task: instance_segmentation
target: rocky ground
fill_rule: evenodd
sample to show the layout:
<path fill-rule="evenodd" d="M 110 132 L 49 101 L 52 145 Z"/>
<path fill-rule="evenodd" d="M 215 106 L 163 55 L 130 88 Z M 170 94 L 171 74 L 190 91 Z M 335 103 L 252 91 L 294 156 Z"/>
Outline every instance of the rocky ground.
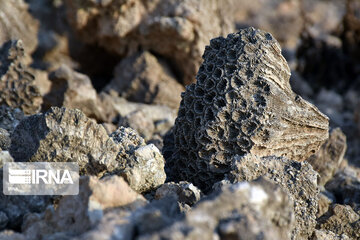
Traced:
<path fill-rule="evenodd" d="M 79 194 L 74 196 L 7 196 L 0 192 L 0 239 L 13 240 L 154 239 L 232 239 L 308 239 L 321 240 L 360 239 L 360 2 L 356 0 L 250 0 L 2 0 L 0 4 L 0 166 L 9 161 L 48 162 L 78 162 L 81 174 Z"/>

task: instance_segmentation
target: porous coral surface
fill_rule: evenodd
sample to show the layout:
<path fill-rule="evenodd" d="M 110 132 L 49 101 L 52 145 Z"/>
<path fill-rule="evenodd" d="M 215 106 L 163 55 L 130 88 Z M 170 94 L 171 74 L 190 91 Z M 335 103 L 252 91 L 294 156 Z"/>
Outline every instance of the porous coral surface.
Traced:
<path fill-rule="evenodd" d="M 315 152 L 328 137 L 328 118 L 314 106 L 292 92 L 289 82 L 290 74 L 290 69 L 281 53 L 281 49 L 278 43 L 271 34 L 252 28 L 246 28 L 235 34 L 230 34 L 225 38 L 221 37 L 210 40 L 210 45 L 206 47 L 203 57 L 204 61 L 199 70 L 196 83 L 188 86 L 183 94 L 174 130 L 175 151 L 168 163 L 169 172 L 176 179 L 191 181 L 203 189 L 208 189 L 216 181 L 221 179 L 231 166 L 231 156 L 235 154 L 242 155 L 250 152 L 259 156 L 275 155 L 280 156 L 285 156 L 293 160 L 302 161 Z"/>

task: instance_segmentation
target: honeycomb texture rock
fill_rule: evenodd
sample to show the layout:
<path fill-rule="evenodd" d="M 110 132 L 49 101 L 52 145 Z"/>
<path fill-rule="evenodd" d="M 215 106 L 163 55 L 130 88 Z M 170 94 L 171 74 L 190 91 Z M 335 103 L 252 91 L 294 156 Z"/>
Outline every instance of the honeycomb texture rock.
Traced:
<path fill-rule="evenodd" d="M 281 157 L 270 156 L 261 158 L 250 154 L 243 156 L 234 156 L 233 160 L 232 171 L 227 175 L 227 179 L 232 183 L 244 181 L 251 181 L 259 177 L 263 177 L 280 186 L 289 196 L 293 202 L 293 206 L 295 217 L 295 226 L 292 230 L 292 239 L 309 239 L 315 230 L 316 220 L 316 214 L 318 209 L 319 191 L 317 187 L 318 172 L 314 171 L 311 165 L 305 161 L 299 162 Z"/>
<path fill-rule="evenodd" d="M 300 161 L 304 160 L 317 150 L 322 143 L 328 138 L 328 118 L 314 106 L 292 92 L 289 82 L 290 71 L 286 61 L 281 54 L 280 46 L 270 33 L 252 28 L 246 28 L 234 34 L 230 34 L 225 38 L 221 37 L 210 40 L 210 46 L 206 47 L 203 57 L 204 61 L 200 67 L 196 79 L 196 83 L 188 86 L 183 94 L 174 130 L 175 151 L 168 163 L 169 172 L 176 179 L 189 181 L 203 189 L 209 189 L 214 182 L 221 180 L 224 174 L 230 170 L 231 164 L 231 158 L 234 154 L 243 155 L 247 153 L 252 153 L 258 156 L 285 156 L 290 159 Z"/>
<path fill-rule="evenodd" d="M 187 84 L 193 82 L 198 68 L 201 62 L 201 56 L 203 49 L 212 36 L 216 36 L 233 31 L 232 13 L 234 0 L 158 0 L 148 1 L 126 0 L 95 1 L 91 0 L 65 0 L 70 24 L 79 37 L 85 42 L 99 45 L 111 52 L 117 53 L 121 56 L 131 55 L 139 49 L 150 50 L 172 61 L 178 70 L 183 73 L 182 81 Z"/>
<path fill-rule="evenodd" d="M 3 44 L 0 49 L 0 105 L 5 104 L 13 108 L 21 108 L 25 114 L 32 114 L 39 111 L 42 103 L 42 98 L 38 89 L 34 82 L 35 78 L 26 68 L 22 61 L 24 57 L 24 50 L 22 40 L 12 40 Z"/>

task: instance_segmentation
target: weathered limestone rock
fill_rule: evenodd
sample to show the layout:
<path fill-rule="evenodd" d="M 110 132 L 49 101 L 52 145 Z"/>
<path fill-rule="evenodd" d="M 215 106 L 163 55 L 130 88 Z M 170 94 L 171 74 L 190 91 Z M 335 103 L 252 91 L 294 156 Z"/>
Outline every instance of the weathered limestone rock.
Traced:
<path fill-rule="evenodd" d="M 172 197 L 176 199 L 181 203 L 187 204 L 191 206 L 198 202 L 200 199 L 202 195 L 201 191 L 191 183 L 183 181 L 182 181 L 178 183 L 171 182 L 165 183 L 159 187 L 156 191 L 155 195 L 155 199 L 161 199 L 167 197 Z"/>
<path fill-rule="evenodd" d="M 38 40 L 37 36 L 38 32 L 38 22 L 33 18 L 29 12 L 29 8 L 25 1 L 21 0 L 15 1 L 0 1 L 0 46 L 7 41 L 14 39 L 22 39 L 27 50 L 29 54 L 33 53 L 38 44 Z"/>
<path fill-rule="evenodd" d="M 145 142 L 133 129 L 120 127 L 119 129 L 110 135 L 110 136 L 115 142 L 121 146 L 117 158 L 122 160 L 125 165 L 116 173 L 121 174 L 133 189 L 139 192 L 145 192 L 154 189 L 164 183 L 166 178 L 164 167 L 164 159 L 159 150 L 153 144 L 145 145 Z"/>
<path fill-rule="evenodd" d="M 292 201 L 289 199 L 287 194 L 274 184 L 262 179 L 251 182 L 242 182 L 232 185 L 225 185 L 220 192 L 215 193 L 207 198 L 199 202 L 193 209 L 186 213 L 184 220 L 176 223 L 157 233 L 150 234 L 138 237 L 142 240 L 149 239 L 155 240 L 162 239 L 235 239 L 289 239 L 294 222 L 292 206 Z"/>
<path fill-rule="evenodd" d="M 100 121 L 104 121 L 108 120 L 106 114 L 102 108 L 102 104 L 98 96 L 96 91 L 93 87 L 91 81 L 88 76 L 74 71 L 66 65 L 62 65 L 59 69 L 51 73 L 49 77 L 52 83 L 50 92 L 46 95 L 44 100 L 46 104 L 46 108 L 53 106 L 72 108 L 76 108 L 84 112 L 86 116 L 96 119 Z"/>
<path fill-rule="evenodd" d="M 21 121 L 15 130 L 12 136 L 12 144 L 10 150 L 11 155 L 14 157 L 15 161 L 26 161 L 35 162 L 39 161 L 56 162 L 71 162 L 76 161 L 79 165 L 81 173 L 100 175 L 105 171 L 112 172 L 121 164 L 115 160 L 119 150 L 119 145 L 114 142 L 107 134 L 104 128 L 93 120 L 89 119 L 79 110 L 75 110 L 53 107 L 47 113 L 29 116 Z"/>
<path fill-rule="evenodd" d="M 318 181 L 318 185 L 324 186 L 333 176 L 337 170 L 342 161 L 347 148 L 346 141 L 346 137 L 340 128 L 335 128 L 330 134 L 329 138 L 314 155 L 310 156 L 307 160 L 318 173 L 319 173 L 320 177 Z"/>
<path fill-rule="evenodd" d="M 141 52 L 133 55 L 121 61 L 114 70 L 115 77 L 106 88 L 114 90 L 120 93 L 121 96 L 131 101 L 140 102 L 151 104 L 159 104 L 168 106 L 177 109 L 181 99 L 180 93 L 185 90 L 181 84 L 177 82 L 166 62 L 158 60 L 156 57 L 149 52 Z"/>
<path fill-rule="evenodd" d="M 120 128 L 109 136 L 104 128 L 93 120 L 89 119 L 79 110 L 74 110 L 63 108 L 52 107 L 47 113 L 34 115 L 28 117 L 21 121 L 12 135 L 12 141 L 10 152 L 16 161 L 24 161 L 37 162 L 41 161 L 50 162 L 71 162 L 76 161 L 79 165 L 81 174 L 94 175 L 101 176 L 106 173 L 114 173 L 121 174 L 135 191 L 149 191 L 159 186 L 164 183 L 166 176 L 164 170 L 164 160 L 159 150 L 153 144 L 145 145 L 145 141 L 133 130 L 128 128 Z"/>
<path fill-rule="evenodd" d="M 94 177 L 85 176 L 80 178 L 80 187 L 78 195 L 64 196 L 59 202 L 56 208 L 49 206 L 43 214 L 32 214 L 27 216 L 22 227 L 23 234 L 30 240 L 46 239 L 50 236 L 54 237 L 54 234 L 61 234 L 68 239 L 72 236 L 76 236 L 83 233 L 96 225 L 101 220 L 106 209 L 129 205 L 133 204 L 133 207 L 138 207 L 144 205 L 146 201 L 141 195 L 132 190 L 122 178 L 115 175 L 116 176 L 107 177 L 101 180 Z"/>
<path fill-rule="evenodd" d="M 319 191 L 317 187 L 317 179 L 318 175 L 306 161 L 302 162 L 295 161 L 284 158 L 271 156 L 262 158 L 248 154 L 242 157 L 238 156 L 234 157 L 233 169 L 227 177 L 232 183 L 246 180 L 247 181 L 253 180 L 261 176 L 280 186 L 289 196 L 292 201 L 294 202 L 293 207 L 295 215 L 295 226 L 292 232 L 292 239 L 308 239 L 312 234 L 315 228 L 316 222 L 316 215 L 318 208 L 318 197 Z"/>
<path fill-rule="evenodd" d="M 319 218 L 317 227 L 320 229 L 330 231 L 338 235 L 345 234 L 352 239 L 360 239 L 360 214 L 354 211 L 350 206 L 346 205 L 335 204 L 330 207 L 328 212 Z"/>
<path fill-rule="evenodd" d="M 202 189 L 210 189 L 213 183 L 222 179 L 225 173 L 230 171 L 232 158 L 234 154 L 243 155 L 250 153 L 259 156 L 266 156 L 270 155 L 283 156 L 296 161 L 301 161 L 313 154 L 328 137 L 328 118 L 314 106 L 292 92 L 289 82 L 290 71 L 286 61 L 281 54 L 280 46 L 271 34 L 252 28 L 246 28 L 237 33 L 228 35 L 226 39 L 221 37 L 212 39 L 203 56 L 204 61 L 199 70 L 196 83 L 189 85 L 183 95 L 174 129 L 175 151 L 167 163 L 173 178 L 190 181 Z"/>
<path fill-rule="evenodd" d="M 202 51 L 211 37 L 225 34 L 233 30 L 232 21 L 233 11 L 232 0 L 178 0 L 166 1 L 162 0 L 150 1 L 137 1 L 133 0 L 119 1 L 114 0 L 97 2 L 91 1 L 78 1 L 66 0 L 66 4 L 70 23 L 82 40 L 88 43 L 96 43 L 110 51 L 115 52 L 122 56 L 131 54 L 137 51 L 139 46 L 143 49 L 152 51 L 172 61 L 182 75 L 183 83 L 193 82 L 194 77 L 200 64 Z"/>
<path fill-rule="evenodd" d="M 25 114 L 32 114 L 39 111 L 42 103 L 42 98 L 38 89 L 34 82 L 34 77 L 26 68 L 23 62 L 24 52 L 23 44 L 21 40 L 10 40 L 3 44 L 0 48 L 0 104 L 5 104 L 13 108 L 21 108 Z"/>

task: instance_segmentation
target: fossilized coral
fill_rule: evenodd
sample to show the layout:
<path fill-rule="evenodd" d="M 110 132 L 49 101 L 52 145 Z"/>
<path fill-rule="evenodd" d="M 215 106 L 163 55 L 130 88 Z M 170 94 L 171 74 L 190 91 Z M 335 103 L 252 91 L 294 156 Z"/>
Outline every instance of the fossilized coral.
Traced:
<path fill-rule="evenodd" d="M 231 158 L 234 154 L 243 155 L 249 152 L 259 156 L 276 155 L 299 161 L 303 160 L 316 151 L 319 147 L 328 137 L 328 118 L 315 107 L 292 92 L 289 82 L 290 70 L 281 52 L 280 46 L 270 33 L 252 28 L 246 28 L 235 34 L 231 34 L 226 38 L 221 37 L 210 40 L 210 46 L 206 47 L 203 57 L 204 61 L 200 68 L 196 78 L 197 82 L 188 86 L 182 97 L 174 131 L 175 151 L 168 163 L 169 172 L 177 179 L 190 181 L 204 189 L 208 188 L 217 180 L 221 180 L 225 172 L 229 171 L 231 164 Z"/>

